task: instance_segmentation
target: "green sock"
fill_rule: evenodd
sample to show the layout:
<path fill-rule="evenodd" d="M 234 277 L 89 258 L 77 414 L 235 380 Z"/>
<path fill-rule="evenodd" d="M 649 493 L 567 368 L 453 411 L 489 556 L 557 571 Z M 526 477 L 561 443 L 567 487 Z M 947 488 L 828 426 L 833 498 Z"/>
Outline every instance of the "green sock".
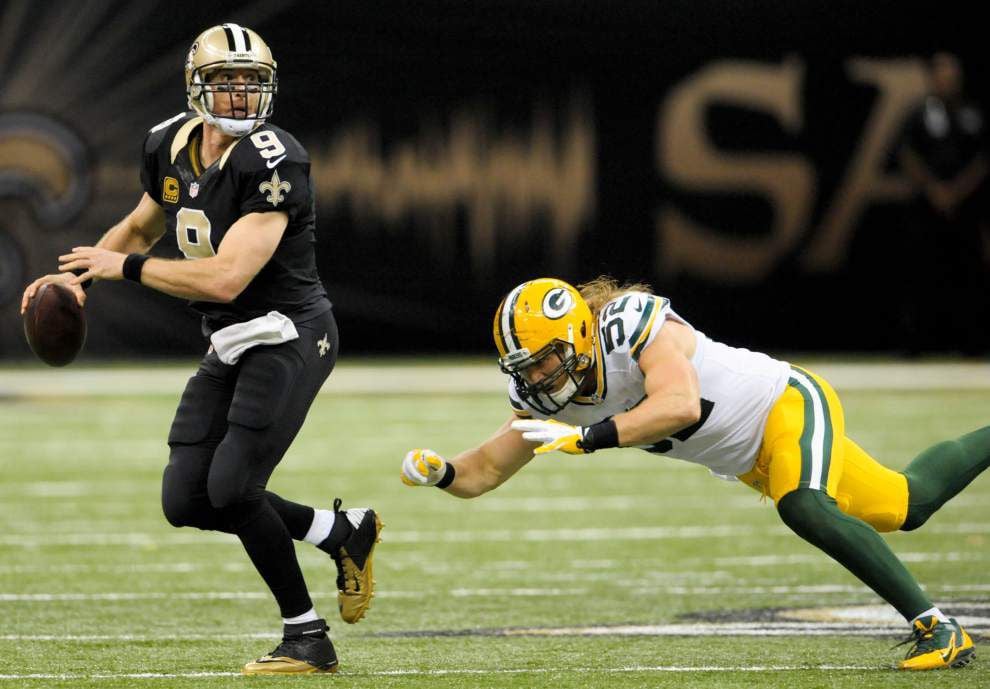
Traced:
<path fill-rule="evenodd" d="M 946 502 L 957 494 L 990 465 L 990 425 L 954 440 L 941 442 L 927 449 L 915 458 L 903 473 L 907 479 L 909 495 L 908 513 L 901 530 L 910 531 L 919 527 Z"/>
<path fill-rule="evenodd" d="M 889 547 L 882 537 L 868 524 L 839 510 L 834 499 L 823 492 L 804 488 L 792 491 L 778 501 L 778 511 L 784 523 L 802 538 L 823 551 L 842 565 L 880 596 L 892 605 L 909 621 L 934 606 L 920 588 L 914 578 Z"/>

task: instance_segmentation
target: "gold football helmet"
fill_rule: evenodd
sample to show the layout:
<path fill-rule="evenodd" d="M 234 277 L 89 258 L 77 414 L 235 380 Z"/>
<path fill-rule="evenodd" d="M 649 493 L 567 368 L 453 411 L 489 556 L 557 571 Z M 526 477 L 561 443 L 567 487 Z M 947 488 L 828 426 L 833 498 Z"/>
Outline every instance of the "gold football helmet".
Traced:
<path fill-rule="evenodd" d="M 232 23 L 227 23 L 207 29 L 196 38 L 188 53 L 185 66 L 185 81 L 189 107 L 196 111 L 208 123 L 215 126 L 228 135 L 238 137 L 244 136 L 263 124 L 272 115 L 274 99 L 277 89 L 276 63 L 268 46 L 258 34 L 252 30 Z M 214 105 L 218 94 L 229 93 L 241 88 L 248 97 L 258 93 L 258 105 L 253 115 L 249 107 L 242 118 L 216 115 Z M 243 69 L 256 70 L 258 77 L 258 83 L 235 84 L 222 82 L 211 83 L 211 75 L 221 69 Z"/>
<path fill-rule="evenodd" d="M 507 295 L 496 312 L 493 327 L 495 342 L 499 352 L 499 364 L 502 371 L 511 376 L 521 399 L 547 415 L 559 412 L 578 394 L 594 361 L 594 324 L 591 310 L 578 291 L 568 283 L 552 278 L 541 278 L 520 284 Z M 555 354 L 557 359 L 547 359 Z"/>

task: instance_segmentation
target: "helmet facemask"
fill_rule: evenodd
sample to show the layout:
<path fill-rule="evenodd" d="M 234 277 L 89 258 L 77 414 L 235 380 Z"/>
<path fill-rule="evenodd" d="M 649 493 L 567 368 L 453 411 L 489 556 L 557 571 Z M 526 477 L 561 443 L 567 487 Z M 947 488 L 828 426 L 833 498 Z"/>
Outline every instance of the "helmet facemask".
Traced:
<path fill-rule="evenodd" d="M 501 370 L 513 379 L 517 393 L 521 399 L 542 413 L 552 415 L 564 409 L 580 392 L 589 370 L 590 361 L 586 355 L 578 355 L 573 344 L 558 339 L 551 342 L 533 355 L 520 357 L 518 350 L 513 357 L 506 357 L 499 360 Z M 555 354 L 559 363 L 548 371 L 539 365 Z M 539 371 L 544 374 L 536 381 L 531 381 L 526 374 L 534 371 Z"/>
<path fill-rule="evenodd" d="M 192 70 L 188 96 L 190 106 L 200 114 L 208 124 L 215 126 L 228 135 L 238 137 L 246 135 L 265 122 L 273 113 L 274 97 L 277 91 L 277 82 L 274 66 L 257 63 L 235 64 L 221 62 L 204 65 Z M 257 73 L 257 81 L 225 81 L 217 79 L 222 70 L 249 69 Z M 241 117 L 234 108 L 235 98 L 238 93 L 243 94 L 244 111 Z M 256 107 L 252 107 L 254 98 L 257 102 Z M 217 109 L 224 115 L 217 114 Z"/>

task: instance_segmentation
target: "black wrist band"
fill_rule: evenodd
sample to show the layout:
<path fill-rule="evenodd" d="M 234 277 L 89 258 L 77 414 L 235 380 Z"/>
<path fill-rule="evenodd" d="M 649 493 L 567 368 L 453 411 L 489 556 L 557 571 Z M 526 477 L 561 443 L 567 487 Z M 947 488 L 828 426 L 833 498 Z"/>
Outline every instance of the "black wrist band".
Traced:
<path fill-rule="evenodd" d="M 592 452 L 596 450 L 617 447 L 619 443 L 617 429 L 615 423 L 612 419 L 607 419 L 589 426 L 584 427 L 581 445 L 585 452 Z"/>
<path fill-rule="evenodd" d="M 88 289 L 93 283 L 93 279 L 91 278 L 79 284 L 83 290 Z M 74 275 L 79 276 L 83 275 L 86 271 L 83 269 L 76 269 L 71 271 Z"/>
<path fill-rule="evenodd" d="M 151 257 L 143 254 L 131 253 L 125 259 L 122 269 L 123 277 L 129 280 L 140 283 L 141 281 L 141 274 L 144 263 Z"/>
<path fill-rule="evenodd" d="M 448 487 L 453 481 L 455 477 L 455 467 L 449 462 L 447 461 L 444 476 L 434 485 L 438 488 L 442 489 Z"/>

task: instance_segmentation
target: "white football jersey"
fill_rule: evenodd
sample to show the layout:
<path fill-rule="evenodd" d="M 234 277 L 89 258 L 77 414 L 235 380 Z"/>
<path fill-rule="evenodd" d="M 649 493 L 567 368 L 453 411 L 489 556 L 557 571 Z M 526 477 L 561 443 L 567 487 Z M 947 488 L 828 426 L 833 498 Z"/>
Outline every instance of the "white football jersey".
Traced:
<path fill-rule="evenodd" d="M 645 450 L 704 465 L 723 478 L 746 473 L 755 462 L 769 410 L 784 391 L 790 372 L 789 364 L 749 350 L 730 347 L 710 339 L 695 329 L 696 347 L 692 362 L 700 382 L 701 416 L 699 422 L 652 446 L 643 446 Z M 577 397 L 551 418 L 572 425 L 587 426 L 633 408 L 645 398 L 644 376 L 638 365 L 639 355 L 654 339 L 668 319 L 690 325 L 670 309 L 669 299 L 635 291 L 613 299 L 602 308 L 597 318 L 596 357 L 597 386 L 593 395 Z M 514 412 L 520 417 L 549 418 L 521 400 L 510 378 L 509 399 Z"/>

